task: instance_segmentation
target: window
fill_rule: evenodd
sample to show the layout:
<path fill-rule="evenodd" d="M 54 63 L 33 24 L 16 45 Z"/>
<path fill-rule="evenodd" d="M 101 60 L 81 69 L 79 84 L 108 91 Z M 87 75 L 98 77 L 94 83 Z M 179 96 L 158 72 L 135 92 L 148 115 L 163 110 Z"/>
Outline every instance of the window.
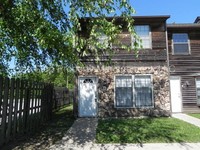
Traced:
<path fill-rule="evenodd" d="M 135 99 L 136 107 L 148 107 L 153 105 L 152 100 L 152 91 L 151 80 L 151 76 L 147 75 L 141 75 L 143 76 L 139 75 L 141 76 L 135 76 L 135 83 L 134 81 L 135 87 Z"/>
<path fill-rule="evenodd" d="M 153 105 L 153 99 L 152 84 L 151 75 L 137 75 L 133 76 L 129 75 L 125 76 L 120 75 L 115 77 L 115 97 L 116 107 L 152 107 Z"/>
<path fill-rule="evenodd" d="M 172 37 L 173 41 L 172 39 L 173 46 L 172 44 L 173 50 L 173 54 L 189 54 L 189 48 L 190 50 L 189 45 L 189 39 L 188 34 L 184 33 L 176 33 L 172 35 Z"/>
<path fill-rule="evenodd" d="M 152 41 L 151 40 L 150 27 L 147 25 L 138 25 L 134 27 L 135 29 L 136 34 L 138 35 L 141 40 L 142 43 L 137 42 L 139 43 L 139 47 L 146 48 L 151 48 Z"/>
<path fill-rule="evenodd" d="M 131 107 L 133 106 L 132 101 L 132 76 L 116 76 L 115 81 L 115 89 L 116 105 L 118 107 Z"/>
<path fill-rule="evenodd" d="M 97 38 L 98 38 L 98 42 L 102 45 L 106 47 L 110 46 L 109 45 L 108 40 L 108 38 L 105 34 L 101 33 L 100 34 Z"/>
<path fill-rule="evenodd" d="M 200 105 L 200 78 L 199 78 L 197 79 L 196 80 L 196 90 L 197 100 L 197 104 Z"/>

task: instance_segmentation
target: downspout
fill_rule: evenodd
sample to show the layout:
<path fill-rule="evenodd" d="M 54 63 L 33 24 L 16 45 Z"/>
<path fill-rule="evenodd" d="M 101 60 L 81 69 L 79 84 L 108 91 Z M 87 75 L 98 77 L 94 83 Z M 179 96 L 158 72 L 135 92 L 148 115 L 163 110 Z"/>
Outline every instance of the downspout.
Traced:
<path fill-rule="evenodd" d="M 169 92 L 170 106 L 170 111 L 172 114 L 172 109 L 171 98 L 170 85 L 170 70 L 169 57 L 169 53 L 168 42 L 168 38 L 167 25 L 166 26 L 165 34 L 166 36 L 166 45 L 167 59 L 167 65 L 168 71 L 169 75 L 168 73 L 169 85 Z"/>

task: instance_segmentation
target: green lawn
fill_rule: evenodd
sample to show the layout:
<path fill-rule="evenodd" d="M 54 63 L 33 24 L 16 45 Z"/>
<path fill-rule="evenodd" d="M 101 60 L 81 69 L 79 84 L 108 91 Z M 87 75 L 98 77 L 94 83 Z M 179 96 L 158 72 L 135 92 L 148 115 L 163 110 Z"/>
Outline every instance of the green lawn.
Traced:
<path fill-rule="evenodd" d="M 99 120 L 97 131 L 96 139 L 97 143 L 141 143 L 139 144 L 146 143 L 158 143 L 185 142 L 200 142 L 200 130 L 198 127 L 191 125 L 187 123 L 174 118 L 145 118 L 143 119 L 113 119 Z"/>
<path fill-rule="evenodd" d="M 200 119 L 200 114 L 189 114 L 189 115 L 194 117 Z"/>

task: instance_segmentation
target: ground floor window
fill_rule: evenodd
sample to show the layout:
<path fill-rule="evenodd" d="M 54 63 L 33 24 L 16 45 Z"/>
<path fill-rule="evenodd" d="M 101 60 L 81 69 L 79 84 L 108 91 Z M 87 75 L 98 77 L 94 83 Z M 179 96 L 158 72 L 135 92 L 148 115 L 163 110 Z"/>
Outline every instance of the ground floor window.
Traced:
<path fill-rule="evenodd" d="M 197 104 L 199 104 L 200 106 L 200 78 L 197 78 L 196 81 L 196 88 L 197 100 Z"/>
<path fill-rule="evenodd" d="M 151 75 L 118 75 L 116 76 L 115 77 L 115 106 L 118 107 L 152 107 L 153 105 L 153 96 L 152 79 Z"/>

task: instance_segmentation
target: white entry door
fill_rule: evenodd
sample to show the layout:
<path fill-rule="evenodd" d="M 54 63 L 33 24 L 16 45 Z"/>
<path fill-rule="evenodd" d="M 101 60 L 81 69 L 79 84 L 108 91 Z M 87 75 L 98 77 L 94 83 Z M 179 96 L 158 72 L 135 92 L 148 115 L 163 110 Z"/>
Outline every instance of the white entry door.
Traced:
<path fill-rule="evenodd" d="M 79 117 L 95 117 L 97 114 L 97 78 L 95 77 L 79 77 L 79 98 L 78 103 L 79 113 Z"/>
<path fill-rule="evenodd" d="M 170 87 L 171 97 L 171 101 L 172 113 L 177 113 L 182 112 L 182 105 L 181 90 L 181 84 L 180 77 L 175 76 L 171 76 L 170 79 Z"/>

